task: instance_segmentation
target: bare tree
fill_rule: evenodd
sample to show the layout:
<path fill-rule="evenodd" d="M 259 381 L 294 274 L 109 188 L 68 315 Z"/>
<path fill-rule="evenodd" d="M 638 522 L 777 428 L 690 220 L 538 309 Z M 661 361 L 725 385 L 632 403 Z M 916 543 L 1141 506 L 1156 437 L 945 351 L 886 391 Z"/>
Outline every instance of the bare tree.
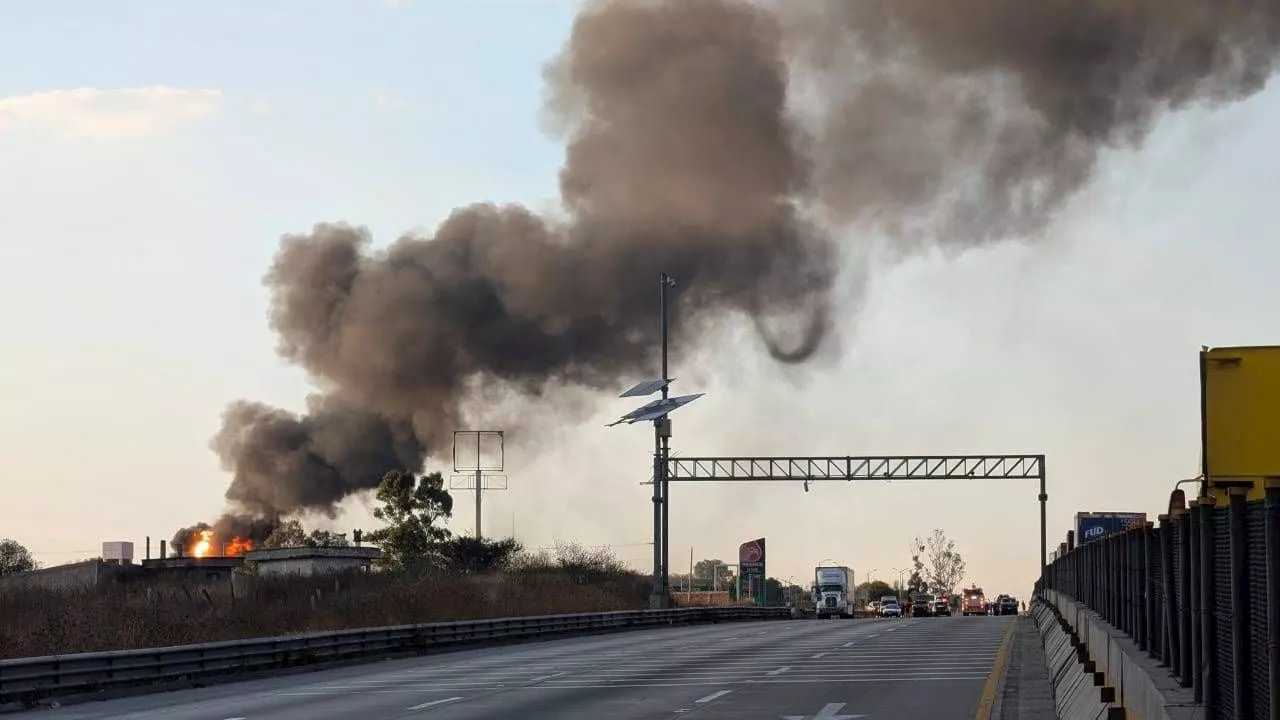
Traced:
<path fill-rule="evenodd" d="M 937 597 L 950 597 L 956 587 L 963 579 L 966 569 L 966 563 L 955 547 L 954 541 L 946 537 L 942 529 L 935 529 L 927 542 L 927 562 L 926 575 L 929 588 Z"/>
<path fill-rule="evenodd" d="M 911 548 L 912 571 L 908 580 L 907 591 L 908 599 L 918 594 L 926 592 L 929 588 L 930 584 L 927 580 L 924 572 L 925 566 L 923 559 L 923 555 L 926 548 L 925 543 L 918 537 L 914 537 Z"/>

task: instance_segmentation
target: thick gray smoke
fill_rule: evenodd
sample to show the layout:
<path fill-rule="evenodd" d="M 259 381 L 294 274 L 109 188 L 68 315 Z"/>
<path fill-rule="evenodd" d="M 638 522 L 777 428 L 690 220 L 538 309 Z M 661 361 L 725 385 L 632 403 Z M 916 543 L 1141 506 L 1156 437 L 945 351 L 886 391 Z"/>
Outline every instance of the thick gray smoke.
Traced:
<path fill-rule="evenodd" d="M 925 240 L 967 244 L 1033 237 L 1090 177 L 1104 147 L 1140 143 L 1162 110 L 1200 100 L 1233 100 L 1258 91 L 1272 72 L 1280 35 L 1280 0 L 1236 1 L 883 0 L 780 3 L 777 7 L 741 0 L 596 3 L 581 11 L 563 53 L 547 68 L 549 118 L 568 143 L 559 185 L 570 220 L 557 225 L 521 207 L 480 204 L 458 209 L 429 237 L 405 237 L 376 252 L 362 229 L 329 223 L 284 240 L 267 278 L 281 355 L 306 369 L 326 388 L 303 417 L 248 402 L 233 403 L 212 446 L 234 478 L 227 495 L 234 511 L 254 516 L 333 509 L 346 495 L 375 486 L 386 469 L 418 469 L 429 454 L 446 450 L 476 380 L 499 380 L 530 396 L 552 381 L 608 388 L 651 372 L 657 276 L 662 270 L 680 277 L 679 333 L 696 333 L 724 317 L 761 318 L 781 311 L 796 319 L 798 340 L 761 335 L 765 349 L 781 361 L 804 362 L 829 334 L 838 251 L 830 227 L 846 238 L 868 231 L 905 246 Z"/>

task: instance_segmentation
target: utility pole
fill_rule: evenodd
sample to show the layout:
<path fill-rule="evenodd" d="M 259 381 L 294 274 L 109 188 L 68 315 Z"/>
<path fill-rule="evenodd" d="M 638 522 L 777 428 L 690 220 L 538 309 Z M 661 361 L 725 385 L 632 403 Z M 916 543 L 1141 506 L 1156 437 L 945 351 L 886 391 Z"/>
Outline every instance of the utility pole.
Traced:
<path fill-rule="evenodd" d="M 480 460 L 481 446 L 480 433 L 476 433 L 476 449 L 477 467 L 475 470 L 475 539 L 480 542 L 483 536 L 481 531 L 482 513 L 483 478 Z"/>

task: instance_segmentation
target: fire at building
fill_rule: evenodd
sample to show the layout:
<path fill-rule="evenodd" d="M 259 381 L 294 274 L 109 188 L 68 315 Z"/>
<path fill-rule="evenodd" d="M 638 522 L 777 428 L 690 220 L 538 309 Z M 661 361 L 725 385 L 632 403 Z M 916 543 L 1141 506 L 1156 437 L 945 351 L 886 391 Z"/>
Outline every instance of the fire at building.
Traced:
<path fill-rule="evenodd" d="M 248 518 L 231 515 L 225 515 L 212 524 L 202 522 L 177 531 L 169 543 L 171 554 L 180 557 L 208 558 L 219 557 L 242 557 L 248 552 L 260 547 L 278 524 L 275 518 Z"/>
<path fill-rule="evenodd" d="M 253 549 L 255 545 L 252 540 L 235 536 L 226 539 L 218 537 L 213 530 L 201 530 L 189 541 L 189 545 L 185 550 L 186 555 L 199 558 L 210 557 L 238 557 Z"/>

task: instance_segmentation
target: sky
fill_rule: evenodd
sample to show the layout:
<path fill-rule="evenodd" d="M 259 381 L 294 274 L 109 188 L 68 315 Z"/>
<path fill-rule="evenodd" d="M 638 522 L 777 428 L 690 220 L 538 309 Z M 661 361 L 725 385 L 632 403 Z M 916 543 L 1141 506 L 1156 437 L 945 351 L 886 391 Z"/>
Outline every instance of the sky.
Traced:
<path fill-rule="evenodd" d="M 410 231 L 427 233 L 455 207 L 478 200 L 516 201 L 540 211 L 555 209 L 562 148 L 542 132 L 542 67 L 563 45 L 573 18 L 573 4 L 553 0 L 461 3 L 365 0 L 178 3 L 61 1 L 7 4 L 0 40 L 0 316 L 5 340 L 0 369 L 0 536 L 18 539 L 46 565 L 96 556 L 103 541 L 168 538 L 176 528 L 219 515 L 229 478 L 207 446 L 228 401 L 246 397 L 300 410 L 312 383 L 276 355 L 262 279 L 281 237 L 329 220 L 364 224 L 382 244 Z M 1195 475 L 1198 463 L 1197 351 L 1201 345 L 1274 344 L 1275 196 L 1280 187 L 1280 94 L 1272 87 L 1240 103 L 1167 115 L 1141 149 L 1107 154 L 1099 173 L 1042 238 L 947 254 L 923 252 L 897 261 L 869 258 L 842 276 L 842 292 L 853 298 L 838 321 L 838 343 L 814 363 L 783 367 L 770 360 L 749 328 L 728 324 L 693 348 L 671 348 L 679 390 L 708 394 L 674 416 L 673 450 L 682 456 L 1039 453 L 1047 455 L 1049 548 L 1062 540 L 1077 510 L 1162 512 L 1174 481 Z M 1034 482 L 822 483 L 807 493 L 793 484 L 673 486 L 671 540 L 674 572 L 692 557 L 732 560 L 741 541 L 767 537 L 769 575 L 805 584 L 820 560 L 852 566 L 859 578 L 895 579 L 908 565 L 911 539 L 941 527 L 968 561 L 964 583 L 1025 596 L 1038 573 L 1038 509 Z M 651 557 L 650 434 L 643 426 L 603 427 L 632 406 L 625 400 L 595 396 L 596 416 L 507 431 L 506 490 L 485 495 L 484 531 L 538 548 L 564 541 L 612 547 L 619 558 L 645 570 Z M 367 502 L 356 499 L 337 520 L 307 520 L 336 530 L 375 526 Z M 474 526 L 471 495 L 459 492 L 452 529 L 467 534 Z"/>

